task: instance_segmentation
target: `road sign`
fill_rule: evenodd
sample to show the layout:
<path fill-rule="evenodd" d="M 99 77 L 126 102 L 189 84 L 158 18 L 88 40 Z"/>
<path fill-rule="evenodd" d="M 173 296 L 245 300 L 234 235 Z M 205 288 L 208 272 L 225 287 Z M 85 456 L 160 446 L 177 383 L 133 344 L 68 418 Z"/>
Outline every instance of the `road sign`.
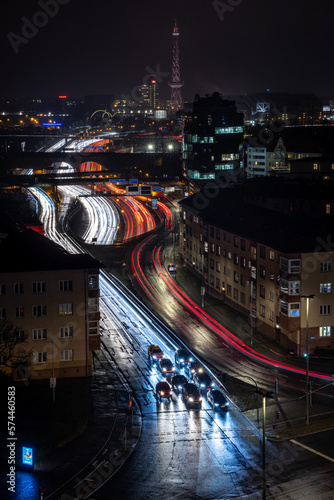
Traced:
<path fill-rule="evenodd" d="M 152 187 L 152 192 L 162 192 L 163 188 L 161 187 Z"/>
<path fill-rule="evenodd" d="M 157 207 L 157 200 L 156 198 L 152 198 L 152 208 L 156 209 Z"/>
<path fill-rule="evenodd" d="M 146 196 L 151 196 L 152 194 L 152 186 L 150 186 L 144 185 L 146 186 L 139 186 L 139 190 L 141 195 Z"/>
<path fill-rule="evenodd" d="M 129 185 L 127 186 L 126 187 L 126 194 L 129 195 L 139 195 L 139 187 L 135 185 Z"/>
<path fill-rule="evenodd" d="M 108 183 L 115 184 L 124 184 L 126 183 L 125 179 L 108 179 Z"/>
<path fill-rule="evenodd" d="M 51 376 L 50 381 L 50 388 L 52 388 L 56 387 L 56 380 L 55 376 L 53 379 Z"/>
<path fill-rule="evenodd" d="M 130 178 L 129 180 L 129 184 L 138 184 L 138 179 L 134 178 Z"/>

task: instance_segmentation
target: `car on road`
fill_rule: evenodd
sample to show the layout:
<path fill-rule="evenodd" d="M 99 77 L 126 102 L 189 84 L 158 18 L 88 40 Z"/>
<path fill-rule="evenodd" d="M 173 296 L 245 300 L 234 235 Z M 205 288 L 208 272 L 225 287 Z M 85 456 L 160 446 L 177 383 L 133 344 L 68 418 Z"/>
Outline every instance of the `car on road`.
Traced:
<path fill-rule="evenodd" d="M 204 372 L 204 370 L 202 366 L 196 361 L 191 361 L 193 362 L 189 362 L 185 367 L 186 370 L 190 378 L 192 378 L 194 374 L 195 373 Z"/>
<path fill-rule="evenodd" d="M 221 391 L 217 389 L 210 389 L 207 393 L 207 400 L 210 405 L 215 409 L 219 409 L 228 410 L 229 408 L 229 402 Z"/>
<path fill-rule="evenodd" d="M 169 358 L 161 358 L 159 362 L 159 367 L 162 373 L 166 375 L 169 374 L 174 374 L 175 370 L 174 366 L 172 362 Z"/>
<path fill-rule="evenodd" d="M 156 392 L 157 398 L 161 401 L 162 398 L 169 399 L 173 398 L 172 397 L 172 394 L 171 387 L 167 381 L 161 381 L 156 384 Z"/>
<path fill-rule="evenodd" d="M 200 390 L 210 390 L 215 384 L 207 373 L 203 372 L 197 372 L 199 373 L 194 373 L 193 378 L 193 382 L 197 387 Z"/>
<path fill-rule="evenodd" d="M 148 356 L 150 360 L 154 361 L 158 361 L 162 358 L 164 354 L 161 348 L 156 344 L 152 344 L 147 347 Z"/>
<path fill-rule="evenodd" d="M 179 367 L 183 367 L 187 365 L 190 362 L 194 361 L 194 359 L 192 355 L 187 351 L 184 349 L 180 349 L 176 351 L 174 356 L 175 360 L 175 365 Z"/>
<path fill-rule="evenodd" d="M 188 383 L 188 380 L 184 375 L 180 374 L 176 374 L 178 375 L 174 375 L 171 379 L 171 384 L 172 388 L 175 393 L 180 393 L 182 390 L 182 386 L 187 383 Z"/>
<path fill-rule="evenodd" d="M 202 398 L 195 384 L 188 382 L 182 386 L 182 397 L 188 407 L 201 407 L 202 403 Z"/>

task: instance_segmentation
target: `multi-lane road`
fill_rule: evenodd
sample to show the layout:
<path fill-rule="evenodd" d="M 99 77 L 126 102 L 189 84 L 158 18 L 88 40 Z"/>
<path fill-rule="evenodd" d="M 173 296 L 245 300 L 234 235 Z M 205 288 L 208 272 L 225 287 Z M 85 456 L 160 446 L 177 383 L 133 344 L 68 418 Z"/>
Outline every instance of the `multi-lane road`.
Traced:
<path fill-rule="evenodd" d="M 95 499 L 194 499 L 261 498 L 263 485 L 261 435 L 255 425 L 247 419 L 231 401 L 230 409 L 222 414 L 213 411 L 203 395 L 202 409 L 196 410 L 187 408 L 180 396 L 174 395 L 171 402 L 158 403 L 154 389 L 158 380 L 162 380 L 162 374 L 147 360 L 147 344 L 158 343 L 172 360 L 176 348 L 182 346 L 182 342 L 127 290 L 114 278 L 103 272 L 100 279 L 102 320 L 101 325 L 102 344 L 107 356 L 111 356 L 126 376 L 128 384 L 134 391 L 143 416 L 143 431 L 137 447 L 131 458 L 114 477 L 88 498 Z M 314 498 L 321 499 L 334 498 L 334 456 L 330 442 L 334 435 L 329 430 L 324 439 L 311 437 L 280 443 L 266 441 L 267 484 L 266 492 L 267 498 L 287 499 Z M 161 245 L 152 243 L 151 256 L 143 265 L 144 249 L 138 246 L 132 256 L 132 273 L 138 285 L 164 317 L 167 324 L 179 333 L 183 330 L 188 346 L 192 336 L 195 350 L 204 358 L 209 357 L 212 365 L 222 361 L 217 332 L 218 326 L 194 307 L 171 281 L 161 260 Z M 82 251 L 76 242 L 66 234 L 58 232 L 54 204 L 44 193 L 31 190 L 34 196 L 38 197 L 47 236 L 76 253 Z M 257 364 L 254 358 L 247 370 L 257 370 L 257 378 L 270 376 L 271 370 Z M 98 207 L 91 208 L 110 221 L 106 227 L 112 223 L 102 198 L 96 198 Z M 229 350 L 224 361 L 240 371 L 240 359 Z M 221 342 L 226 346 L 233 338 L 221 328 Z M 93 225 L 96 213 L 89 216 L 89 230 Z M 245 348 L 239 343 L 238 348 Z"/>

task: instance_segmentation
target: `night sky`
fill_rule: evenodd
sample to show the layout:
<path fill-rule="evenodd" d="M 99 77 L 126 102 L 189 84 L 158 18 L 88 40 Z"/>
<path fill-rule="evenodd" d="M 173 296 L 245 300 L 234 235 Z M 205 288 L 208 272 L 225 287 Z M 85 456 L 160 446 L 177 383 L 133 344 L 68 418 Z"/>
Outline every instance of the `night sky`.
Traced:
<path fill-rule="evenodd" d="M 42 11 L 40 4 L 55 4 L 56 0 L 2 0 L 0 8 L 1 50 L 1 62 L 0 97 L 51 98 L 64 94 L 73 97 L 82 97 L 88 94 L 114 94 L 115 98 L 131 94 L 132 89 L 143 82 L 147 73 L 161 71 L 160 96 L 169 99 L 170 93 L 167 83 L 171 76 L 172 58 L 171 54 L 173 25 L 176 18 L 179 28 L 181 80 L 185 82 L 181 97 L 192 101 L 196 93 L 203 94 L 218 91 L 227 95 L 251 92 L 280 91 L 311 93 L 327 96 L 334 95 L 333 32 L 334 0 L 225 0 L 217 1 L 183 0 L 153 1 L 59 0 L 59 12 L 54 15 L 35 16 Z M 24 16 L 31 21 L 35 17 L 41 25 L 30 38 L 22 37 L 27 43 L 17 39 L 9 41 L 8 33 L 23 36 Z M 228 7 L 223 14 L 224 4 Z M 12 44 L 16 44 L 16 54 Z"/>

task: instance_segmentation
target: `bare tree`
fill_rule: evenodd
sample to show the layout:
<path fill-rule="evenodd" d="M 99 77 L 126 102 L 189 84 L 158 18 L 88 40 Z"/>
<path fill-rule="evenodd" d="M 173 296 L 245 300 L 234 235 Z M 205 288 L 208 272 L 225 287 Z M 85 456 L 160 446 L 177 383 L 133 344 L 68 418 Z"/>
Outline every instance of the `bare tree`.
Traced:
<path fill-rule="evenodd" d="M 17 328 L 14 323 L 8 320 L 4 320 L 0 322 L 0 371 L 4 367 L 8 367 L 14 369 L 23 369 L 31 364 L 32 350 L 27 348 L 27 343 L 28 333 Z"/>

